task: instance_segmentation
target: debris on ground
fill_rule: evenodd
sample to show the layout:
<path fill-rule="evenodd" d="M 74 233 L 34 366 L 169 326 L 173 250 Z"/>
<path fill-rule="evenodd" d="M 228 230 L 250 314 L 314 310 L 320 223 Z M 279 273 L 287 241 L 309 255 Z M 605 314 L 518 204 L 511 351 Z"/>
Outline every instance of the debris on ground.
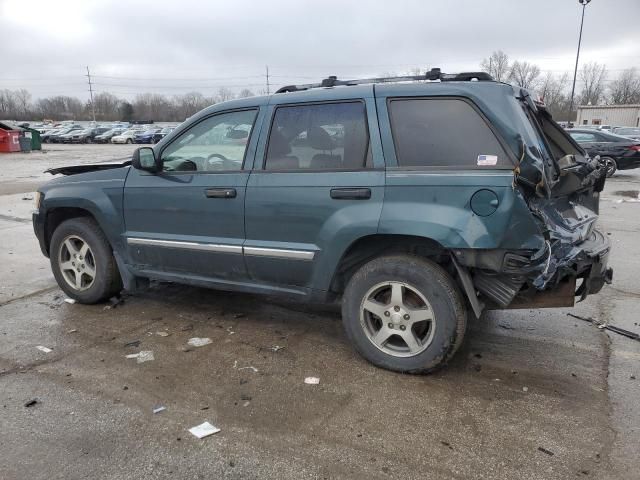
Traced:
<path fill-rule="evenodd" d="M 316 385 L 320 383 L 320 379 L 317 377 L 307 377 L 304 379 L 304 383 L 307 384 L 312 385 Z"/>
<path fill-rule="evenodd" d="M 64 301 L 65 302 L 69 304 L 75 304 L 76 302 L 76 300 L 71 298 L 65 298 Z"/>
<path fill-rule="evenodd" d="M 139 340 L 135 340 L 124 344 L 124 347 L 139 347 L 141 343 L 141 341 Z"/>
<path fill-rule="evenodd" d="M 594 325 L 601 330 L 605 329 L 626 337 L 635 340 L 640 341 L 640 334 L 608 324 L 608 323 L 601 321 L 588 317 L 584 317 L 570 313 L 567 313 L 567 317 L 568 316 L 590 323 Z"/>
<path fill-rule="evenodd" d="M 542 447 L 538 447 L 538 451 L 539 451 L 548 455 L 553 456 L 554 454 L 555 453 L 551 451 Z"/>
<path fill-rule="evenodd" d="M 166 408 L 165 406 L 157 406 L 152 409 L 153 414 L 156 414 L 161 412 L 167 409 Z"/>
<path fill-rule="evenodd" d="M 202 338 L 196 337 L 194 337 L 189 339 L 187 343 L 191 346 L 194 347 L 201 347 L 212 343 L 211 339 L 206 337 Z"/>
<path fill-rule="evenodd" d="M 269 350 L 274 351 L 272 352 L 277 352 L 285 348 L 284 346 L 275 345 L 275 346 L 269 348 Z"/>
<path fill-rule="evenodd" d="M 72 329 L 68 330 L 68 333 L 75 333 L 79 330 L 75 329 Z"/>
<path fill-rule="evenodd" d="M 238 368 L 238 370 L 243 370 L 247 369 L 253 371 L 254 373 L 258 373 L 259 370 L 256 367 L 252 366 L 246 366 L 244 367 Z"/>
<path fill-rule="evenodd" d="M 631 375 L 630 378 L 631 380 L 635 380 L 636 379 L 635 375 Z"/>
<path fill-rule="evenodd" d="M 41 345 L 37 346 L 36 345 L 36 350 L 37 349 L 45 353 L 49 353 L 52 352 L 52 349 L 44 346 L 39 346 Z"/>
<path fill-rule="evenodd" d="M 181 327 L 180 331 L 190 331 L 194 329 L 194 326 L 191 324 Z"/>
<path fill-rule="evenodd" d="M 32 399 L 28 401 L 24 404 L 24 407 L 28 408 L 34 406 L 38 403 L 38 400 L 36 399 Z"/>
<path fill-rule="evenodd" d="M 195 436 L 200 439 L 204 438 L 217 433 L 221 430 L 208 422 L 205 422 L 197 426 L 190 428 L 188 431 Z"/>
<path fill-rule="evenodd" d="M 141 351 L 135 354 L 129 354 L 125 356 L 126 358 L 131 359 L 135 358 L 137 361 L 137 363 L 142 363 L 154 360 L 154 356 L 153 351 Z"/>
<path fill-rule="evenodd" d="M 123 297 L 114 296 L 109 299 L 110 305 L 106 307 L 114 309 L 121 305 L 123 305 L 125 301 Z"/>
<path fill-rule="evenodd" d="M 453 450 L 453 448 L 449 442 L 445 441 L 440 441 L 440 443 L 444 446 L 448 447 L 449 449 Z"/>
<path fill-rule="evenodd" d="M 245 394 L 241 394 L 241 400 L 245 401 L 249 401 L 253 399 L 252 398 L 250 395 Z"/>
<path fill-rule="evenodd" d="M 527 388 L 526 386 L 522 388 L 523 392 L 528 392 L 529 388 L 528 390 L 528 386 Z"/>
<path fill-rule="evenodd" d="M 234 330 L 233 332 L 232 329 L 233 327 L 231 326 L 226 329 L 226 331 L 227 331 L 229 335 L 235 334 Z"/>
<path fill-rule="evenodd" d="M 169 332 L 163 331 L 158 331 L 157 330 L 156 335 L 163 337 L 168 337 L 170 335 Z"/>

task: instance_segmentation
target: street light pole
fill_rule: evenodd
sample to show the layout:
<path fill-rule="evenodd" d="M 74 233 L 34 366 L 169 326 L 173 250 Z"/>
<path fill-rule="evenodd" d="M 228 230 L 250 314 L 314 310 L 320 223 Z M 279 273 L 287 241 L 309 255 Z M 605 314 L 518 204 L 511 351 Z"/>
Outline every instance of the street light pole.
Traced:
<path fill-rule="evenodd" d="M 578 0 L 578 3 L 582 5 L 583 9 L 582 12 L 580 28 L 578 45 L 575 64 L 573 81 L 571 95 L 569 111 L 569 115 L 567 121 L 569 124 L 571 121 L 571 117 L 573 109 L 575 89 L 580 50 L 583 27 L 584 17 L 586 6 L 592 0 Z"/>

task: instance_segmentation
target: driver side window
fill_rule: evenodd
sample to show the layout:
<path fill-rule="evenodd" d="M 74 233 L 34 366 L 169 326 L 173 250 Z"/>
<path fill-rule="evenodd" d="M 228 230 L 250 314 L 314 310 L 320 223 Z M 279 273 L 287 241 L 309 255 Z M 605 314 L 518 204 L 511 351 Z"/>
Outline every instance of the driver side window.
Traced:
<path fill-rule="evenodd" d="M 168 172 L 208 172 L 241 170 L 256 115 L 258 110 L 245 110 L 214 115 L 196 124 L 176 138 L 162 153 L 163 171 Z"/>

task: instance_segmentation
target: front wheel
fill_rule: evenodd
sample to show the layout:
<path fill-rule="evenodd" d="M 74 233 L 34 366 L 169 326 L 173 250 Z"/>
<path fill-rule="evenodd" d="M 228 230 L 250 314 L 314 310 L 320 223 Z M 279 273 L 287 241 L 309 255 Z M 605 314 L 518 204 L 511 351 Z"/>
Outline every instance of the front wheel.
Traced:
<path fill-rule="evenodd" d="M 609 178 L 613 176 L 617 170 L 617 163 L 614 158 L 608 157 L 602 157 L 601 160 L 605 162 L 606 173 L 606 177 Z"/>
<path fill-rule="evenodd" d="M 445 365 L 461 344 L 466 328 L 467 314 L 462 296 L 453 279 L 441 266 L 425 258 L 408 255 L 397 255 L 377 258 L 362 266 L 351 278 L 344 293 L 342 304 L 342 316 L 347 335 L 358 352 L 373 364 L 386 369 L 409 373 L 429 373 Z"/>
<path fill-rule="evenodd" d="M 126 142 L 128 144 L 133 144 L 133 140 L 131 139 L 127 139 Z"/>
<path fill-rule="evenodd" d="M 122 285 L 120 276 L 111 247 L 102 231 L 96 222 L 90 218 L 82 217 L 63 221 L 53 233 L 50 244 L 50 260 L 54 276 L 61 289 L 71 298 L 83 304 L 93 304 L 107 299 L 121 291 Z"/>

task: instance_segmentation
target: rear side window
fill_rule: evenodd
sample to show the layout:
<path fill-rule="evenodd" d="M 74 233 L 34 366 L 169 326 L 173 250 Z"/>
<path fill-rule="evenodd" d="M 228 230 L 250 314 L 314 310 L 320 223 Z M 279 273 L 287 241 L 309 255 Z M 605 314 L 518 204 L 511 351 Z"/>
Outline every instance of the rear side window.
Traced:
<path fill-rule="evenodd" d="M 422 166 L 435 167 L 489 168 L 494 167 L 513 167 L 512 162 L 494 134 L 485 121 L 467 102 L 457 99 L 394 99 L 389 102 L 390 118 L 398 163 L 402 167 Z"/>
<path fill-rule="evenodd" d="M 265 170 L 323 170 L 360 169 L 370 164 L 369 138 L 366 119 L 365 106 L 363 102 L 349 102 L 278 107 L 275 113 L 270 133 L 265 165 Z"/>

